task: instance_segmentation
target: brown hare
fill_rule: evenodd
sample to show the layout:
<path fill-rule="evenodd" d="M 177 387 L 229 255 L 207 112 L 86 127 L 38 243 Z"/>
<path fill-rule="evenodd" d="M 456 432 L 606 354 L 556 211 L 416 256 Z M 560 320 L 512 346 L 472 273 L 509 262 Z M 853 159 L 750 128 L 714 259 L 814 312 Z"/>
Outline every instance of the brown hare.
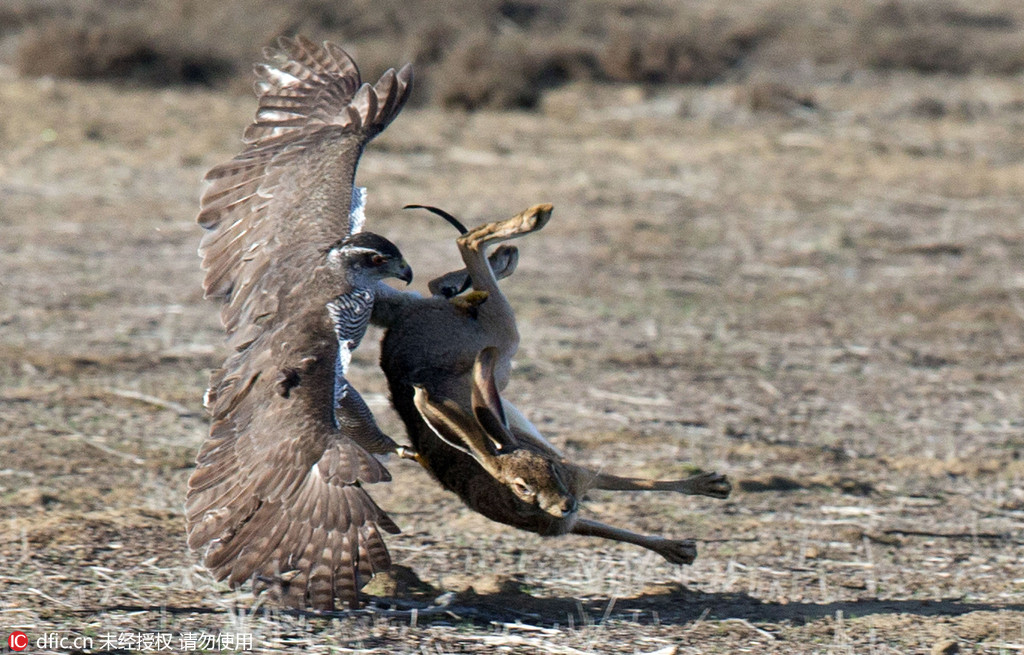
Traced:
<path fill-rule="evenodd" d="M 693 541 L 642 535 L 578 516 L 579 500 L 588 489 L 625 490 L 662 490 L 721 498 L 727 497 L 731 486 L 724 476 L 713 473 L 699 474 L 683 480 L 659 481 L 625 478 L 589 470 L 566 460 L 512 404 L 502 399 L 499 392 L 508 382 L 510 363 L 519 343 L 513 311 L 498 286 L 497 277 L 484 253 L 489 244 L 523 235 L 542 228 L 550 217 L 552 205 L 537 205 L 508 220 L 483 225 L 459 237 L 458 244 L 473 290 L 467 297 L 419 299 L 407 295 L 391 296 L 375 308 L 375 320 L 389 327 L 383 341 L 381 363 L 388 380 L 394 406 L 405 423 L 417 460 L 446 488 L 456 493 L 470 508 L 495 521 L 543 535 L 579 534 L 627 542 L 653 550 L 675 564 L 692 563 L 697 551 Z M 458 286 L 460 271 L 444 276 L 450 286 Z M 503 267 L 502 274 L 509 275 L 515 264 Z M 515 261 L 514 252 L 501 257 Z"/>

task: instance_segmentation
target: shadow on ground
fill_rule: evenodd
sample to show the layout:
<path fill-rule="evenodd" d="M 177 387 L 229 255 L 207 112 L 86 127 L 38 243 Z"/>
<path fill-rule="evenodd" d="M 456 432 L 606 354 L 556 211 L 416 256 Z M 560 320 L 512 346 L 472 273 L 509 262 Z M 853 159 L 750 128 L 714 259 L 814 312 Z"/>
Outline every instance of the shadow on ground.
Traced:
<path fill-rule="evenodd" d="M 564 625 L 571 614 L 575 622 L 597 623 L 608 618 L 646 623 L 681 624 L 704 619 L 716 620 L 739 619 L 774 622 L 787 621 L 798 624 L 842 613 L 847 618 L 878 614 L 909 614 L 921 616 L 955 616 L 977 611 L 1024 610 L 1024 604 L 999 605 L 965 602 L 955 599 L 935 599 L 887 600 L 867 599 L 821 603 L 805 602 L 774 603 L 766 602 L 744 593 L 710 593 L 695 592 L 680 585 L 655 593 L 650 593 L 627 599 L 592 599 L 584 601 L 572 598 L 538 598 L 525 593 L 498 593 L 462 599 L 458 606 L 448 607 L 451 612 L 460 616 L 465 609 L 469 619 L 484 618 L 491 621 L 522 621 L 542 625 L 556 624 Z"/>
<path fill-rule="evenodd" d="M 482 625 L 519 622 L 540 627 L 598 624 L 609 619 L 622 620 L 640 624 L 688 624 L 705 620 L 720 621 L 735 619 L 760 622 L 802 624 L 842 613 L 847 619 L 875 615 L 957 616 L 973 612 L 1024 611 L 1024 604 L 997 604 L 964 602 L 956 599 L 861 600 L 820 603 L 807 602 L 767 603 L 745 593 L 705 593 L 692 591 L 681 585 L 674 585 L 664 590 L 624 599 L 589 599 L 536 597 L 522 591 L 485 594 L 462 594 L 447 604 L 414 603 L 407 600 L 376 598 L 365 609 L 322 612 L 287 610 L 267 610 L 277 613 L 314 618 L 343 618 L 364 615 L 379 615 L 391 617 L 414 617 L 419 624 L 456 621 Z M 170 614 L 205 614 L 228 613 L 227 608 L 199 607 L 115 605 L 86 610 L 82 614 L 152 611 Z"/>

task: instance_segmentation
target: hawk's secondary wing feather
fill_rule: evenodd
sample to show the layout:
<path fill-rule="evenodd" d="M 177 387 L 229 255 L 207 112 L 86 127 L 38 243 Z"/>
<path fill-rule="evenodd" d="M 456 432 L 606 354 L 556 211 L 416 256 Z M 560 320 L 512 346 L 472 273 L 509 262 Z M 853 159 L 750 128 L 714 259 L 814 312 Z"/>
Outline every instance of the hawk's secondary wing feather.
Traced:
<path fill-rule="evenodd" d="M 244 131 L 248 147 L 233 159 L 210 170 L 205 177 L 210 183 L 202 199 L 198 222 L 207 230 L 199 247 L 206 273 L 204 283 L 205 296 L 224 300 L 222 316 L 232 347 L 241 348 L 254 337 L 253 329 L 279 310 L 277 294 L 307 282 L 317 256 L 351 231 L 349 221 L 356 165 L 365 145 L 391 122 L 404 105 L 411 88 L 411 67 L 387 71 L 375 85 L 362 84 L 355 64 L 343 50 L 329 43 L 321 47 L 304 38 L 280 39 L 281 50 L 266 53 L 272 62 L 257 65 L 259 102 L 254 122 Z"/>
<path fill-rule="evenodd" d="M 204 551 L 204 562 L 215 574 L 235 587 L 255 577 L 259 587 L 273 587 L 287 604 L 331 609 L 336 596 L 354 604 L 360 576 L 388 567 L 390 563 L 378 529 L 397 533 L 397 527 L 374 503 L 361 485 L 390 480 L 387 470 L 361 446 L 336 429 L 330 397 L 322 398 L 333 390 L 333 360 L 313 361 L 301 371 L 301 383 L 284 396 L 276 390 L 275 372 L 278 355 L 263 342 L 283 343 L 294 337 L 296 352 L 317 351 L 315 340 L 330 348 L 333 341 L 329 323 L 306 326 L 307 338 L 287 324 L 258 338 L 245 353 L 235 353 L 215 375 L 209 398 L 213 419 L 209 438 L 205 441 L 197 458 L 199 465 L 190 479 L 186 507 L 189 546 Z"/>
<path fill-rule="evenodd" d="M 362 485 L 391 479 L 387 471 L 335 417 L 335 379 L 338 343 L 323 293 L 315 293 L 317 270 L 330 246 L 349 233 L 355 170 L 363 147 L 399 113 L 409 93 L 412 70 L 388 71 L 375 86 L 363 85 L 353 61 L 341 49 L 328 43 L 320 46 L 301 38 L 280 41 L 280 50 L 268 52 L 269 63 L 257 66 L 259 102 L 255 120 L 245 132 L 246 149 L 235 158 L 210 170 L 198 220 L 207 231 L 201 243 L 206 296 L 222 301 L 222 318 L 233 353 L 212 375 L 206 402 L 212 416 L 211 433 L 200 450 L 186 500 L 189 547 L 202 550 L 207 567 L 234 586 L 252 578 L 256 592 L 271 587 L 290 605 L 333 609 L 335 597 L 355 605 L 361 577 L 390 565 L 380 531 L 397 532 L 397 527 L 373 502 Z"/>

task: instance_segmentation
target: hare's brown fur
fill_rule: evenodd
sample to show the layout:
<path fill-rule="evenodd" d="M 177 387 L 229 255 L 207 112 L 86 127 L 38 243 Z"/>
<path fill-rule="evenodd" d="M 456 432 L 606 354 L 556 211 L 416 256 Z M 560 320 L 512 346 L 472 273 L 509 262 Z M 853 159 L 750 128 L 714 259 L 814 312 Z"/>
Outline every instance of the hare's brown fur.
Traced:
<path fill-rule="evenodd" d="M 461 236 L 457 242 L 476 298 L 468 304 L 457 299 L 397 297 L 380 308 L 389 327 L 382 344 L 381 365 L 387 377 L 393 404 L 404 422 L 417 459 L 444 487 L 457 494 L 469 507 L 495 521 L 543 535 L 575 534 L 597 536 L 636 544 L 655 551 L 674 563 L 691 563 L 697 552 L 693 541 L 642 535 L 578 517 L 578 501 L 588 489 L 662 490 L 724 498 L 731 490 L 726 477 L 710 472 L 671 482 L 624 478 L 591 471 L 568 461 L 510 404 L 499 393 L 508 383 L 511 359 L 517 350 L 519 338 L 513 311 L 498 287 L 497 277 L 485 253 L 488 244 L 517 237 L 542 228 L 550 216 L 551 205 L 537 205 L 508 220 L 483 225 Z M 515 253 L 504 245 L 490 259 L 513 264 L 502 269 L 503 278 L 514 270 Z"/>

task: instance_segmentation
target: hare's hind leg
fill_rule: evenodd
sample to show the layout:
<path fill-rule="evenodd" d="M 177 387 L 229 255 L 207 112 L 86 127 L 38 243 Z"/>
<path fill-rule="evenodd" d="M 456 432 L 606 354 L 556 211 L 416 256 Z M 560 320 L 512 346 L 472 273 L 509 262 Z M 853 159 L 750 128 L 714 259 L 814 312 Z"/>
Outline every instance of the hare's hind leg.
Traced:
<path fill-rule="evenodd" d="M 491 294 L 499 294 L 495 273 L 484 254 L 486 247 L 492 243 L 512 239 L 540 229 L 548 222 L 553 208 L 549 203 L 534 206 L 509 219 L 486 224 L 476 227 L 457 239 L 458 246 L 474 289 Z"/>
<path fill-rule="evenodd" d="M 457 244 L 472 285 L 473 292 L 451 299 L 458 312 L 476 319 L 474 330 L 480 337 L 482 342 L 476 346 L 473 355 L 485 346 L 498 347 L 499 353 L 496 374 L 499 389 L 503 389 L 508 381 L 511 365 L 511 359 L 518 347 L 519 337 L 516 327 L 514 311 L 500 290 L 495 272 L 484 253 L 489 244 L 514 238 L 542 228 L 550 218 L 553 207 L 549 204 L 535 206 L 511 218 L 476 227 L 457 239 Z"/>
<path fill-rule="evenodd" d="M 700 495 L 723 499 L 731 494 L 731 484 L 725 475 L 713 472 L 700 473 L 681 480 L 652 480 L 622 477 L 594 471 L 576 466 L 578 478 L 586 488 L 591 489 L 626 491 L 670 491 L 690 495 Z"/>
<path fill-rule="evenodd" d="M 655 552 L 662 556 L 668 561 L 675 564 L 691 564 L 697 556 L 696 543 L 692 540 L 677 540 L 669 539 L 658 536 L 644 535 L 591 520 L 578 518 L 571 529 L 572 534 L 598 537 L 637 545 Z"/>

